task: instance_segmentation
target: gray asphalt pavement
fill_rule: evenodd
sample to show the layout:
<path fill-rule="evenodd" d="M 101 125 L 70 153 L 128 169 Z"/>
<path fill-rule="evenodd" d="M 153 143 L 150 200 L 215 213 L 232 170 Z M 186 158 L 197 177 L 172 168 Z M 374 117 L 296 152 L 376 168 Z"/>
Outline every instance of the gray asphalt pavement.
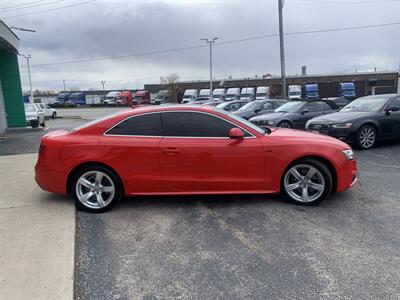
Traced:
<path fill-rule="evenodd" d="M 400 141 L 380 144 L 376 149 L 356 152 L 360 170 L 360 185 L 349 191 L 335 195 L 317 207 L 302 207 L 289 204 L 276 197 L 261 195 L 226 196 L 139 197 L 126 199 L 110 212 L 103 214 L 77 213 L 76 256 L 76 299 L 350 299 L 400 299 L 400 163 Z M 37 152 L 39 138 L 44 132 L 35 132 L 0 139 L 0 155 L 7 149 L 16 151 Z M 47 122 L 49 131 L 81 124 L 87 120 L 66 120 L 60 119 Z"/>

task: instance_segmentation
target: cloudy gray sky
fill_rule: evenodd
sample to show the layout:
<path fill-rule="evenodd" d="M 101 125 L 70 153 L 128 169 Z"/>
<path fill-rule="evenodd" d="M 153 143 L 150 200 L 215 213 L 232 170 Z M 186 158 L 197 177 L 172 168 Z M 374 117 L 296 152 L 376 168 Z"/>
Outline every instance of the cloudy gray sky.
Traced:
<path fill-rule="evenodd" d="M 31 54 L 33 88 L 46 89 L 61 89 L 63 78 L 68 87 L 91 88 L 101 88 L 100 80 L 105 80 L 108 89 L 140 88 L 146 83 L 158 83 L 160 76 L 177 72 L 182 80 L 207 79 L 209 75 L 208 52 L 207 47 L 153 54 L 157 51 L 203 45 L 201 38 L 218 36 L 221 43 L 278 33 L 277 0 L 183 0 L 179 1 L 91 0 L 0 0 L 0 16 L 8 25 L 35 29 L 38 33 L 16 32 L 21 39 L 20 52 Z M 307 65 L 309 73 L 329 73 L 362 71 L 381 70 L 393 70 L 398 68 L 400 56 L 400 25 L 332 32 L 292 35 L 285 36 L 287 74 L 299 74 L 301 65 Z M 284 10 L 284 29 L 286 33 L 400 22 L 400 0 L 286 0 Z M 269 73 L 279 75 L 280 70 L 279 55 L 279 41 L 276 36 L 217 45 L 214 48 L 214 78 L 241 77 L 250 77 Z M 80 60 L 148 53 L 152 54 L 105 60 L 97 60 L 65 64 L 52 64 Z M 26 62 L 20 59 L 21 77 L 24 90 L 28 88 Z"/>

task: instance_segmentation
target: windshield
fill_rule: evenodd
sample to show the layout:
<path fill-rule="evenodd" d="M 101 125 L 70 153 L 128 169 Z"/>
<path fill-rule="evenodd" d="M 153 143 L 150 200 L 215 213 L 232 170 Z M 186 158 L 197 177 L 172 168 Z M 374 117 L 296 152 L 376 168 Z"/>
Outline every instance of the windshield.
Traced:
<path fill-rule="evenodd" d="M 294 92 L 289 92 L 289 96 L 296 96 L 301 95 L 301 92 L 299 91 L 292 91 Z"/>
<path fill-rule="evenodd" d="M 230 102 L 224 102 L 219 104 L 215 107 L 223 109 L 228 105 L 232 103 Z"/>
<path fill-rule="evenodd" d="M 237 94 L 228 94 L 227 93 L 226 98 L 233 98 L 237 96 Z"/>
<path fill-rule="evenodd" d="M 363 97 L 355 100 L 344 107 L 339 111 L 354 111 L 371 112 L 378 111 L 382 109 L 385 104 L 388 100 L 388 98 L 386 97 Z"/>
<path fill-rule="evenodd" d="M 259 97 L 265 97 L 268 95 L 265 93 L 257 93 L 256 96 Z"/>
<path fill-rule="evenodd" d="M 277 112 L 291 112 L 289 113 L 297 112 L 304 103 L 305 102 L 296 101 L 292 102 L 291 102 L 284 104 L 274 111 Z"/>
<path fill-rule="evenodd" d="M 32 104 L 25 104 L 25 111 L 28 112 L 35 112 L 36 110 L 34 105 Z"/>
<path fill-rule="evenodd" d="M 220 113 L 225 115 L 249 127 L 263 135 L 267 133 L 268 132 L 264 129 L 259 127 L 247 120 L 231 113 L 227 111 L 220 109 L 217 107 L 216 106 L 215 110 Z"/>
<path fill-rule="evenodd" d="M 219 99 L 223 96 L 221 95 L 213 95 L 213 98 L 215 99 Z"/>
<path fill-rule="evenodd" d="M 143 98 L 143 96 L 134 96 L 134 99 L 137 100 L 142 100 Z"/>
<path fill-rule="evenodd" d="M 250 94 L 241 94 L 241 97 L 249 97 L 252 95 Z"/>
<path fill-rule="evenodd" d="M 193 97 L 190 95 L 185 95 L 184 94 L 183 99 L 190 99 Z"/>
<path fill-rule="evenodd" d="M 256 109 L 257 106 L 258 108 L 258 103 L 256 102 L 250 102 L 246 104 L 240 108 L 239 107 L 239 111 L 244 111 Z"/>
<path fill-rule="evenodd" d="M 105 99 L 110 100 L 114 100 L 115 98 L 116 97 L 109 96 L 107 97 L 105 97 Z M 74 98 L 76 97 L 74 96 L 73 96 Z M 72 97 L 71 96 L 71 98 L 72 98 Z"/>

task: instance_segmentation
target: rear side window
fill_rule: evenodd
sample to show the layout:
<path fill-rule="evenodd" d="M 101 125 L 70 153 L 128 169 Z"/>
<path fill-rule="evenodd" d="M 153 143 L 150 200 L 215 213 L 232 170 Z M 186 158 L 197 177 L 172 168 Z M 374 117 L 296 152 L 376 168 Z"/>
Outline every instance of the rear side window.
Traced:
<path fill-rule="evenodd" d="M 229 137 L 229 133 L 230 129 L 236 127 L 236 126 L 217 117 L 202 113 L 190 112 L 163 112 L 161 115 L 164 132 L 164 136 L 185 137 Z M 250 136 L 246 131 L 244 136 Z"/>
<path fill-rule="evenodd" d="M 145 136 L 162 136 L 162 131 L 160 115 L 158 112 L 153 114 L 148 114 L 136 116 L 125 120 L 117 125 L 108 130 L 106 134 L 111 135 L 122 135 Z"/>

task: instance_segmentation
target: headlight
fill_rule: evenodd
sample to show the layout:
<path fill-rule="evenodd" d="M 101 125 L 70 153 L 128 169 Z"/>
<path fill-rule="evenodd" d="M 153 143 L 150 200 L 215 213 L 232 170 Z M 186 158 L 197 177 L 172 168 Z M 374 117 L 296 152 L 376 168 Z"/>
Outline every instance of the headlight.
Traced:
<path fill-rule="evenodd" d="M 355 158 L 353 151 L 354 150 L 348 149 L 346 150 L 344 150 L 342 151 L 345 156 L 347 160 L 354 160 Z"/>
<path fill-rule="evenodd" d="M 338 128 L 341 129 L 350 128 L 352 125 L 352 123 L 340 123 L 338 124 L 332 124 L 333 129 L 334 128 Z"/>
<path fill-rule="evenodd" d="M 267 124 L 270 125 L 274 125 L 275 122 L 273 121 L 267 121 Z"/>

